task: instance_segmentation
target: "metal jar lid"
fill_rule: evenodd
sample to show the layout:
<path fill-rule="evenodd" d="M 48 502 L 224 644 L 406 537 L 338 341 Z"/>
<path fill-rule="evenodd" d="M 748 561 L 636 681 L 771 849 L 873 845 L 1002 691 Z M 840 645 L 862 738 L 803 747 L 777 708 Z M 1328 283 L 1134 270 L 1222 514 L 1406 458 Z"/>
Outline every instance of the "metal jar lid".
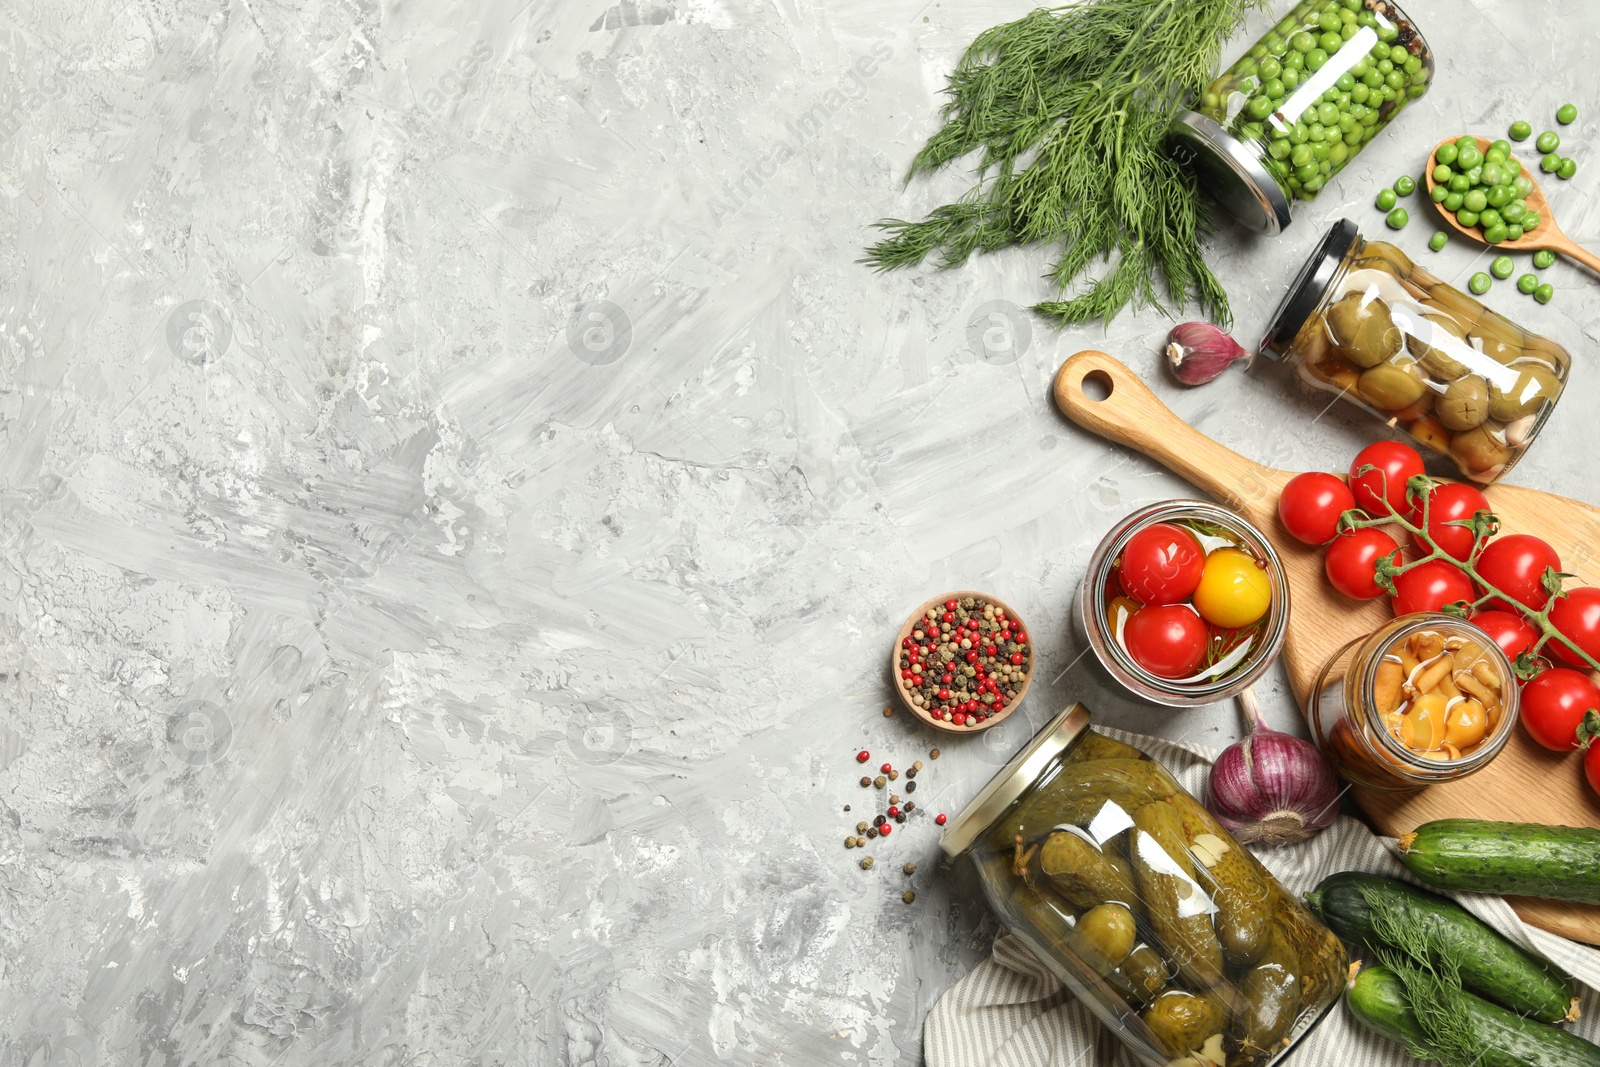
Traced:
<path fill-rule="evenodd" d="M 1352 220 L 1342 219 L 1331 228 L 1304 264 L 1274 313 L 1270 327 L 1260 343 L 1259 351 L 1279 360 L 1288 350 L 1304 324 L 1316 310 L 1344 260 L 1360 237 L 1358 228 Z"/>
<path fill-rule="evenodd" d="M 1168 134 L 1174 158 L 1195 170 L 1204 188 L 1236 219 L 1253 230 L 1269 235 L 1279 234 L 1290 223 L 1290 201 L 1285 191 L 1265 168 L 1256 152 L 1212 119 L 1194 111 L 1182 110 L 1177 115 Z"/>
<path fill-rule="evenodd" d="M 1072 746 L 1089 727 L 1090 713 L 1080 704 L 1074 704 L 1059 714 L 1047 725 L 992 778 L 943 831 L 939 845 L 950 858 L 958 856 L 970 848 L 981 835 L 1030 789 L 1054 759 Z"/>

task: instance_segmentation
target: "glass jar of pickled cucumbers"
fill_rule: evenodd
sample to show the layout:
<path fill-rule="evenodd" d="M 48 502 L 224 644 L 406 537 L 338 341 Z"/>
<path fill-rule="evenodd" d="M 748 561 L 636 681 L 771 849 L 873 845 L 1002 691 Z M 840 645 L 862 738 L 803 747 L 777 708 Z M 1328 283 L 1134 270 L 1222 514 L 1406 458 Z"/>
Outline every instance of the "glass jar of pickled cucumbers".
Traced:
<path fill-rule="evenodd" d="M 1206 187 L 1228 210 L 1254 229 L 1275 234 L 1288 224 L 1291 201 L 1311 198 L 1406 107 L 1426 92 L 1434 70 L 1433 54 L 1413 22 L 1390 0 L 1303 0 L 1202 93 L 1197 109 L 1181 114 L 1172 131 L 1184 157 L 1194 162 Z"/>
<path fill-rule="evenodd" d="M 1450 459 L 1463 477 L 1479 484 L 1492 483 L 1509 470 L 1531 444 L 1562 393 L 1571 362 L 1567 352 L 1552 341 L 1524 330 L 1415 264 L 1393 244 L 1363 241 L 1354 223 L 1344 219 L 1333 227 L 1303 268 L 1280 305 L 1260 346 L 1263 353 L 1293 363 L 1300 377 L 1314 387 L 1347 397 L 1423 447 Z"/>
<path fill-rule="evenodd" d="M 1403 791 L 1462 778 L 1482 768 L 1498 754 L 1510 737 L 1518 717 L 1518 687 L 1510 662 L 1492 637 L 1469 622 L 1444 613 L 1418 613 L 1397 618 L 1366 637 L 1349 643 L 1327 662 L 1313 690 L 1310 727 L 1317 742 L 1342 778 L 1369 789 Z"/>
<path fill-rule="evenodd" d="M 1156 762 L 1137 749 L 1089 729 L 1089 712 L 1075 704 L 1046 725 L 982 790 L 945 831 L 940 845 L 949 857 L 968 855 L 977 868 L 989 905 L 1006 926 L 1146 1064 L 1161 1067 L 1176 1062 L 1252 1067 L 1275 1063 L 1321 1018 L 1341 992 L 1347 958 L 1339 941 Z"/>

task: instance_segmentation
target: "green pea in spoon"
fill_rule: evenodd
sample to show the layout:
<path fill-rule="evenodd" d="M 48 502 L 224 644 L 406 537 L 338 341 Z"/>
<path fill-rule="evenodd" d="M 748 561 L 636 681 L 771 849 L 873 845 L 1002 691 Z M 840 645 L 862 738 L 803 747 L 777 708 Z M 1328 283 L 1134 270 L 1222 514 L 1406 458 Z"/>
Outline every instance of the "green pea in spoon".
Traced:
<path fill-rule="evenodd" d="M 1524 166 L 1521 171 L 1532 184 L 1532 189 L 1524 199 L 1529 210 L 1538 212 L 1541 222 L 1538 227 L 1514 240 L 1503 241 L 1493 247 L 1510 251 L 1527 252 L 1545 249 L 1561 254 L 1600 274 L 1600 257 L 1576 243 L 1557 226 L 1545 195 L 1528 167 Z M 1485 243 L 1482 229 L 1461 224 L 1454 214 L 1435 203 L 1445 224 L 1456 232 L 1480 243 Z M 1457 138 L 1448 138 L 1435 147 L 1429 158 L 1426 179 L 1429 196 L 1438 184 L 1433 177 L 1439 148 L 1456 142 Z M 1487 153 L 1492 143 L 1484 138 L 1476 138 L 1480 152 Z"/>

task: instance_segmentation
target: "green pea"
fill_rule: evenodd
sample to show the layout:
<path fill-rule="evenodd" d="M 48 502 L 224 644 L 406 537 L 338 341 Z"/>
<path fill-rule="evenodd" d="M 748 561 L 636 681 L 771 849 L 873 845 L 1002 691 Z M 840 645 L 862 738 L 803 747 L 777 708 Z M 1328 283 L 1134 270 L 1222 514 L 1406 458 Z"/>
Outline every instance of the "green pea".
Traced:
<path fill-rule="evenodd" d="M 1469 278 L 1468 285 L 1469 291 L 1475 295 L 1482 295 L 1488 292 L 1492 285 L 1492 280 L 1489 275 L 1483 272 L 1476 272 Z"/>
<path fill-rule="evenodd" d="M 1310 133 L 1310 143 L 1314 143 L 1322 141 L 1326 138 L 1326 132 L 1320 122 L 1312 121 L 1309 127 Z"/>
<path fill-rule="evenodd" d="M 1280 78 L 1287 90 L 1292 90 L 1298 87 L 1301 78 L 1301 74 L 1300 70 L 1286 66 L 1281 73 Z"/>
<path fill-rule="evenodd" d="M 1490 206 L 1496 208 L 1504 207 L 1514 199 L 1514 193 L 1509 184 L 1499 184 L 1490 187 L 1487 191 L 1486 198 Z"/>
<path fill-rule="evenodd" d="M 1374 68 L 1368 70 L 1361 78 L 1362 84 L 1370 89 L 1378 89 L 1384 85 L 1384 74 Z"/>
<path fill-rule="evenodd" d="M 1508 174 L 1513 179 L 1521 173 L 1522 167 L 1521 161 L 1514 156 L 1510 156 L 1502 163 L 1502 167 Z"/>
<path fill-rule="evenodd" d="M 1329 146 L 1328 161 L 1333 167 L 1340 167 L 1350 156 L 1350 147 L 1342 141 L 1333 143 Z"/>
<path fill-rule="evenodd" d="M 1430 198 L 1435 203 L 1442 203 L 1449 195 L 1448 185 L 1444 184 L 1436 184 L 1430 192 Z"/>
<path fill-rule="evenodd" d="M 1523 229 L 1525 234 L 1534 230 L 1541 224 L 1541 218 L 1538 212 L 1530 210 L 1526 212 L 1519 221 Z"/>
<path fill-rule="evenodd" d="M 1397 65 L 1402 64 L 1409 58 L 1409 54 L 1405 47 L 1397 44 L 1390 47 L 1388 58 Z"/>
<path fill-rule="evenodd" d="M 1251 98 L 1246 106 L 1247 113 L 1254 118 L 1259 119 L 1264 118 L 1272 112 L 1274 108 L 1273 100 L 1265 95 L 1259 95 Z"/>
<path fill-rule="evenodd" d="M 1537 286 L 1533 294 L 1535 300 L 1542 304 L 1547 304 L 1553 299 L 1554 291 L 1553 286 L 1549 283 L 1544 283 Z"/>
<path fill-rule="evenodd" d="M 1386 78 L 1389 73 L 1393 72 L 1394 68 L 1393 62 L 1386 57 L 1378 59 L 1374 66 L 1376 70 Z"/>
<path fill-rule="evenodd" d="M 1450 177 L 1448 184 L 1451 191 L 1465 194 L 1474 187 L 1472 182 L 1466 174 L 1457 172 Z"/>
<path fill-rule="evenodd" d="M 1533 265 L 1537 268 L 1544 269 L 1553 265 L 1556 259 L 1556 255 L 1552 250 L 1546 249 L 1542 249 L 1535 252 L 1532 258 Z"/>
<path fill-rule="evenodd" d="M 1321 142 L 1314 142 L 1311 146 L 1313 159 L 1319 163 L 1327 160 L 1330 152 L 1330 145 L 1325 141 Z"/>
<path fill-rule="evenodd" d="M 1574 177 L 1577 171 L 1577 165 L 1575 160 L 1569 157 L 1562 159 L 1559 167 L 1556 172 L 1559 178 L 1565 180 L 1569 180 Z"/>
<path fill-rule="evenodd" d="M 1409 223 L 1409 215 L 1405 208 L 1401 207 L 1396 207 L 1387 214 L 1385 221 L 1389 228 L 1396 230 L 1402 229 Z"/>
<path fill-rule="evenodd" d="M 1527 210 L 1523 201 L 1513 199 L 1499 208 L 1501 216 L 1508 224 L 1518 223 Z"/>
<path fill-rule="evenodd" d="M 1336 124 L 1339 116 L 1338 106 L 1330 102 L 1324 102 L 1318 106 L 1317 115 L 1319 122 L 1325 127 Z"/>
<path fill-rule="evenodd" d="M 1542 157 L 1540 164 L 1541 170 L 1547 173 L 1554 173 L 1558 172 L 1563 158 L 1557 153 L 1552 151 Z"/>
<path fill-rule="evenodd" d="M 1397 70 L 1392 70 L 1385 77 L 1386 85 L 1390 88 L 1397 91 L 1406 87 L 1407 82 L 1405 74 L 1401 71 Z"/>
<path fill-rule="evenodd" d="M 1351 90 L 1351 98 L 1354 106 L 1358 106 L 1365 105 L 1370 97 L 1371 90 L 1364 84 L 1357 83 Z"/>
<path fill-rule="evenodd" d="M 1325 180 L 1319 175 L 1303 184 L 1303 190 L 1307 193 L 1313 196 L 1320 190 Z"/>
<path fill-rule="evenodd" d="M 1484 191 L 1478 188 L 1474 188 L 1465 193 L 1464 202 L 1465 209 L 1475 212 L 1482 212 L 1487 205 L 1487 199 Z"/>
<path fill-rule="evenodd" d="M 1336 11 L 1330 9 L 1322 12 L 1317 21 L 1317 25 L 1323 30 L 1337 30 L 1341 24 L 1341 19 Z"/>
<path fill-rule="evenodd" d="M 1462 135 L 1456 139 L 1455 144 L 1458 149 L 1464 149 L 1468 147 L 1477 148 L 1476 138 L 1470 135 Z"/>
<path fill-rule="evenodd" d="M 1319 173 L 1316 162 L 1308 162 L 1308 163 L 1296 166 L 1295 175 L 1302 183 L 1309 183 L 1312 179 L 1317 177 Z"/>
<path fill-rule="evenodd" d="M 1554 131 L 1547 130 L 1539 134 L 1535 143 L 1539 153 L 1553 153 L 1559 148 L 1561 141 L 1560 136 Z"/>
<path fill-rule="evenodd" d="M 1511 140 L 1520 142 L 1525 140 L 1532 135 L 1532 129 L 1531 124 L 1523 120 L 1516 120 L 1511 124 L 1508 132 Z"/>
<path fill-rule="evenodd" d="M 1280 60 L 1274 56 L 1269 56 L 1261 62 L 1259 69 L 1260 76 L 1265 79 L 1277 78 L 1283 69 Z"/>
<path fill-rule="evenodd" d="M 1274 101 L 1282 100 L 1286 93 L 1286 88 L 1282 79 L 1278 77 L 1272 77 L 1265 81 L 1262 88 L 1262 93 Z"/>
<path fill-rule="evenodd" d="M 1453 143 L 1445 143 L 1438 148 L 1435 154 L 1436 163 L 1448 166 L 1457 162 L 1459 150 L 1458 146 Z"/>
<path fill-rule="evenodd" d="M 1531 273 L 1525 273 L 1517 279 L 1517 287 L 1522 293 L 1531 295 L 1535 290 L 1539 283 L 1537 277 Z"/>
<path fill-rule="evenodd" d="M 1451 191 L 1440 204 L 1444 209 L 1453 213 L 1458 212 L 1462 207 L 1462 202 L 1464 198 L 1463 193 Z"/>
<path fill-rule="evenodd" d="M 1402 67 L 1407 74 L 1416 75 L 1422 72 L 1423 67 L 1423 63 L 1420 57 L 1410 56 L 1403 62 Z"/>
<path fill-rule="evenodd" d="M 1309 137 L 1309 129 L 1306 124 L 1298 122 L 1289 131 L 1290 141 L 1297 146 L 1308 141 Z"/>
<path fill-rule="evenodd" d="M 1568 125 L 1577 119 L 1577 109 L 1575 105 L 1570 102 L 1561 106 L 1558 110 L 1556 114 L 1557 121 L 1563 125 Z"/>
<path fill-rule="evenodd" d="M 1495 224 L 1484 228 L 1483 239 L 1490 244 L 1498 244 L 1506 240 L 1508 236 L 1508 227 L 1502 222 L 1496 222 Z M 1496 277 L 1504 277 L 1502 274 Z"/>
<path fill-rule="evenodd" d="M 1415 191 L 1416 183 L 1414 179 L 1409 175 L 1402 175 L 1397 178 L 1393 184 L 1393 190 L 1400 196 L 1409 196 Z"/>
<path fill-rule="evenodd" d="M 1386 21 L 1378 25 L 1377 31 L 1380 42 L 1388 43 L 1392 42 L 1397 38 L 1399 33 L 1398 28 L 1394 23 Z"/>
<path fill-rule="evenodd" d="M 1504 225 L 1503 219 L 1495 208 L 1486 208 L 1479 213 L 1479 225 L 1486 230 L 1495 227 Z"/>
<path fill-rule="evenodd" d="M 1491 263 L 1489 269 L 1494 278 L 1502 280 L 1509 277 L 1514 271 L 1514 263 L 1510 256 L 1500 254 Z"/>
<path fill-rule="evenodd" d="M 1514 223 L 1506 223 L 1506 230 L 1507 232 L 1506 241 L 1517 241 L 1523 234 L 1523 229 L 1520 224 Z"/>
<path fill-rule="evenodd" d="M 1326 63 L 1329 57 L 1329 53 L 1319 46 L 1306 54 L 1306 68 L 1314 72 L 1321 69 Z"/>
<path fill-rule="evenodd" d="M 1430 249 L 1436 252 L 1443 250 L 1446 246 L 1448 242 L 1448 234 L 1444 231 L 1437 231 L 1430 237 L 1429 244 Z"/>
<path fill-rule="evenodd" d="M 1291 146 L 1287 140 L 1279 139 L 1275 139 L 1270 142 L 1268 146 L 1269 155 L 1275 160 L 1284 160 L 1288 158 L 1291 153 Z"/>
<path fill-rule="evenodd" d="M 1454 173 L 1448 165 L 1440 163 L 1435 166 L 1431 173 L 1433 179 L 1435 183 L 1447 183 Z"/>
<path fill-rule="evenodd" d="M 1357 124 L 1356 118 L 1347 112 L 1339 116 L 1337 123 L 1338 127 L 1342 133 L 1348 133 L 1352 131 L 1356 128 Z"/>
<path fill-rule="evenodd" d="M 1490 151 L 1498 151 L 1503 158 L 1509 157 L 1511 150 L 1511 145 L 1506 139 L 1498 139 L 1491 143 Z"/>
<path fill-rule="evenodd" d="M 1469 228 L 1476 226 L 1479 221 L 1479 216 L 1477 212 L 1464 207 L 1456 213 L 1456 220 L 1463 226 Z"/>
<path fill-rule="evenodd" d="M 1382 211 L 1389 211 L 1396 206 L 1396 194 L 1392 189 L 1386 188 L 1379 191 L 1376 197 L 1375 204 L 1378 209 Z"/>
<path fill-rule="evenodd" d="M 1292 50 L 1284 56 L 1282 62 L 1285 69 L 1298 71 L 1303 70 L 1305 63 L 1304 53 Z"/>
<path fill-rule="evenodd" d="M 1512 183 L 1513 189 L 1519 197 L 1525 197 L 1531 194 L 1534 188 L 1534 183 L 1528 176 L 1520 174 L 1513 178 Z"/>
<path fill-rule="evenodd" d="M 1498 162 L 1486 161 L 1481 174 L 1482 183 L 1489 186 L 1495 186 L 1509 180 L 1503 169 Z"/>
<path fill-rule="evenodd" d="M 1359 146 L 1370 132 L 1358 124 L 1357 126 L 1344 135 L 1343 142 L 1352 147 Z"/>
<path fill-rule="evenodd" d="M 1475 186 L 1481 184 L 1482 164 L 1477 164 L 1464 173 L 1470 185 Z"/>
<path fill-rule="evenodd" d="M 1304 143 L 1293 146 L 1289 157 L 1291 164 L 1296 167 L 1304 166 L 1312 161 L 1312 150 L 1309 144 Z"/>
<path fill-rule="evenodd" d="M 1289 42 L 1291 48 L 1297 53 L 1306 53 L 1316 47 L 1316 38 L 1309 32 L 1302 30 L 1292 35 Z"/>
<path fill-rule="evenodd" d="M 1460 149 L 1458 156 L 1457 169 L 1465 171 L 1470 170 L 1483 162 L 1483 154 L 1475 144 L 1470 144 Z"/>

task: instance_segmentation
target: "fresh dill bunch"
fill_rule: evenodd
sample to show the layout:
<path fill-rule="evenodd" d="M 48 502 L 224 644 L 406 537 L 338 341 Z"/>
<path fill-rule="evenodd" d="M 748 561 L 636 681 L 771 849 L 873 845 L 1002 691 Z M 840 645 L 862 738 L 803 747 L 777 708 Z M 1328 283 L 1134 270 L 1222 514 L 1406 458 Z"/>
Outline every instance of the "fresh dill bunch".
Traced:
<path fill-rule="evenodd" d="M 1034 309 L 1064 325 L 1111 319 L 1126 306 L 1161 308 L 1197 303 L 1220 325 L 1231 321 L 1226 293 L 1204 261 L 1201 242 L 1213 227 L 1196 180 L 1166 149 L 1167 132 L 1177 112 L 1213 75 L 1223 40 L 1238 28 L 1245 11 L 1263 0 L 1087 0 L 1073 5 L 1037 10 L 1012 23 L 991 28 L 974 39 L 949 79 L 943 125 L 913 159 L 906 181 L 977 151 L 978 181 L 958 202 L 938 207 L 921 221 L 890 219 L 875 224 L 889 235 L 868 249 L 864 261 L 879 270 L 918 264 L 933 255 L 941 268 L 959 266 L 973 253 L 1051 241 L 1060 252 L 1048 275 L 1065 295 L 1097 261 L 1109 265 L 1102 274 L 1063 298 L 1039 303 Z"/>

